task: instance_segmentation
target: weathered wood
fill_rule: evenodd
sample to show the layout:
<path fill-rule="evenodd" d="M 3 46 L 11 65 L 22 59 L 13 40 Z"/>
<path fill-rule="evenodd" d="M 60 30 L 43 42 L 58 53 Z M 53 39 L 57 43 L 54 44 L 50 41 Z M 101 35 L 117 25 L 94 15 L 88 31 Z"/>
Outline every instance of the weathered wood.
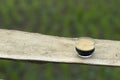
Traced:
<path fill-rule="evenodd" d="M 75 38 L 67 38 L 54 36 L 44 35 L 36 33 L 32 33 L 19 31 L 13 30 L 8 30 L 0 29 L 0 58 L 5 59 L 23 60 L 23 61 L 27 60 L 28 61 L 44 61 L 53 62 L 70 63 L 79 63 L 86 64 L 99 65 L 116 66 L 120 66 L 120 41 L 105 40 L 95 39 L 95 52 L 94 52 L 92 57 L 86 59 L 82 58 L 80 58 L 77 54 L 76 50 L 75 49 L 75 42 L 79 39 Z"/>

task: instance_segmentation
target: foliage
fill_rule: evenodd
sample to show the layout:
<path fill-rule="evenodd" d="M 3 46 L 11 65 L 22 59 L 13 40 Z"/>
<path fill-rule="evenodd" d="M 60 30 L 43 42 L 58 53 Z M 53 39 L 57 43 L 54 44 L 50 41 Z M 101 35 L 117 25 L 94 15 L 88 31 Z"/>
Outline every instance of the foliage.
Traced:
<path fill-rule="evenodd" d="M 120 22 L 119 24 L 120 19 L 120 15 L 119 7 L 120 1 L 118 0 L 89 0 L 91 1 L 85 0 L 0 0 L 0 28 L 9 29 L 14 29 L 32 32 L 37 32 L 52 35 L 64 36 L 68 37 L 72 37 L 89 36 L 94 38 L 98 38 L 111 39 L 120 40 L 119 34 L 120 32 Z M 1 78 L 5 78 L 7 80 L 59 80 L 95 80 L 116 80 L 120 79 L 119 75 L 120 73 L 120 69 L 115 67 L 92 66 L 85 65 L 65 64 L 42 64 L 44 65 L 31 63 L 21 62 L 9 61 L 5 60 L 1 60 L 0 63 L 0 74 Z"/>

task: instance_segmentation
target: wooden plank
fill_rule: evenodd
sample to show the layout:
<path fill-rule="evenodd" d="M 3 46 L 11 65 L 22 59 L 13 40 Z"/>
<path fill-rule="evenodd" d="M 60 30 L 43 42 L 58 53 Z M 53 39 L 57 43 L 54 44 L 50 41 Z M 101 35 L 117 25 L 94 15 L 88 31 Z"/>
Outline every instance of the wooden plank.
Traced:
<path fill-rule="evenodd" d="M 95 52 L 94 52 L 92 57 L 88 58 L 80 58 L 77 54 L 76 50 L 75 49 L 75 44 L 77 40 L 78 42 L 78 38 L 67 38 L 54 36 L 46 35 L 35 33 L 24 32 L 22 31 L 10 30 L 0 29 L 0 58 L 5 59 L 21 60 L 26 61 L 36 61 L 40 62 L 43 61 L 52 62 L 69 63 L 78 63 L 95 65 L 99 65 L 114 66 L 120 66 L 120 41 L 104 40 L 98 39 L 94 39 L 95 41 Z"/>

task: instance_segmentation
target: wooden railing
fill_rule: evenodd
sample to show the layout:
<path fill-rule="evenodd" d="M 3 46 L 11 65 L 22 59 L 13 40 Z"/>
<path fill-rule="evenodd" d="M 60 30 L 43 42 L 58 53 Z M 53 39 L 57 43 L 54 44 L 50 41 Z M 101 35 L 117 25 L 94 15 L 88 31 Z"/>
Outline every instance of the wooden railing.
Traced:
<path fill-rule="evenodd" d="M 92 56 L 93 57 L 86 58 L 82 58 L 78 56 L 76 51 L 75 48 L 75 42 L 79 39 L 77 38 L 68 38 L 53 36 L 45 35 L 37 33 L 33 33 L 25 32 L 21 31 L 11 30 L 0 29 L 0 58 L 2 59 L 19 60 L 27 61 L 44 62 L 50 62 L 67 63 L 78 63 L 85 64 L 98 65 L 115 66 L 120 66 L 120 41 L 105 40 L 99 39 L 94 39 L 95 41 L 95 51 Z"/>

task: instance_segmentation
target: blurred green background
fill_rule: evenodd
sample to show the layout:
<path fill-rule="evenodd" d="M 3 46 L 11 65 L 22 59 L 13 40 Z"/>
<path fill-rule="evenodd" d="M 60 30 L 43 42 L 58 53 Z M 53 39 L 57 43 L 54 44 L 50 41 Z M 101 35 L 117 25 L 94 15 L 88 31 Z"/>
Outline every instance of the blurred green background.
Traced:
<path fill-rule="evenodd" d="M 61 36 L 70 37 L 76 37 L 87 36 L 95 38 L 109 39 L 116 40 L 120 40 L 120 10 L 119 11 L 120 0 L 0 0 L 0 28 L 7 29 L 14 29 L 24 31 L 32 32 L 36 32 L 45 34 Z M 55 64 L 51 63 L 47 64 L 39 64 L 24 62 L 19 62 L 4 60 L 0 60 L 0 79 L 9 80 L 120 80 L 120 68 L 118 67 L 111 67 L 97 66 L 93 66 L 77 64 Z"/>

